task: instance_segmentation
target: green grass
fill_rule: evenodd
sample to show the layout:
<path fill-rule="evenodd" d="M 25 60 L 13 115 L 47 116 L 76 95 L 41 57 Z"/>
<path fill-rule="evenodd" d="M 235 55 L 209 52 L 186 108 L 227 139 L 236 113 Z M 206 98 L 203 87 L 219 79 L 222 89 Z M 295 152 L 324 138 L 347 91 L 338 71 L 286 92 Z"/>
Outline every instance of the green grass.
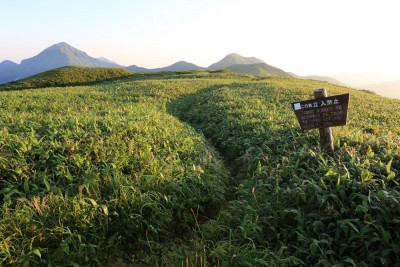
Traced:
<path fill-rule="evenodd" d="M 218 207 L 223 199 L 227 174 L 213 149 L 200 134 L 162 110 L 164 99 L 152 94 L 167 89 L 163 81 L 136 81 L 129 83 L 110 83 L 97 86 L 40 89 L 0 93 L 2 115 L 0 147 L 1 151 L 0 166 L 2 205 L 0 229 L 1 264 L 66 264 L 100 264 L 124 253 L 131 253 L 129 261 L 141 260 L 150 265 L 157 265 L 163 260 L 155 255 L 148 262 L 140 256 L 144 252 L 161 253 L 162 245 L 180 236 L 182 240 L 196 222 L 190 209 L 197 209 L 200 217 Z"/>
<path fill-rule="evenodd" d="M 264 63 L 258 63 L 256 64 L 237 64 L 227 67 L 227 69 L 235 72 L 249 74 L 268 77 L 273 76 L 287 77 L 288 78 L 292 77 L 290 74 L 278 68 L 269 65 Z"/>
<path fill-rule="evenodd" d="M 5 265 L 113 265 L 121 262 L 135 266 L 285 266 L 299 265 L 340 266 L 395 265 L 399 260 L 400 242 L 399 234 L 400 210 L 399 206 L 400 134 L 398 101 L 326 83 L 285 78 L 263 78 L 224 71 L 210 72 L 192 71 L 175 73 L 138 73 L 124 79 L 84 86 L 0 92 L 0 192 L 2 206 L 0 220 L 0 264 Z M 329 157 L 319 150 L 318 131 L 302 132 L 289 103 L 312 98 L 313 89 L 326 87 L 330 95 L 350 93 L 349 126 L 334 128 L 335 154 Z M 218 153 L 224 158 L 224 167 Z"/>
<path fill-rule="evenodd" d="M 114 79 L 123 78 L 132 75 L 132 73 L 122 68 L 95 68 L 76 66 L 67 66 L 48 71 L 17 81 L 1 85 L 0 86 L 0 91 L 38 88 L 49 87 L 61 87 L 79 85 L 84 85 L 90 83 L 96 83 Z"/>
<path fill-rule="evenodd" d="M 220 217 L 205 224 L 202 229 L 203 236 L 212 246 L 212 253 L 228 265 L 248 266 L 291 265 L 316 265 L 323 266 L 356 264 L 361 266 L 376 265 L 392 265 L 399 261 L 398 253 L 400 248 L 398 225 L 400 221 L 399 194 L 400 145 L 399 128 L 400 111 L 396 108 L 400 102 L 379 97 L 363 92 L 339 87 L 324 83 L 280 78 L 273 78 L 261 81 L 251 81 L 219 86 L 183 97 L 171 105 L 174 114 L 204 133 L 223 153 L 236 162 L 239 169 L 236 197 L 221 213 Z M 351 98 L 348 126 L 334 128 L 336 151 L 332 158 L 320 152 L 318 130 L 301 132 L 289 103 L 313 98 L 313 90 L 325 86 L 331 95 L 350 92 Z"/>

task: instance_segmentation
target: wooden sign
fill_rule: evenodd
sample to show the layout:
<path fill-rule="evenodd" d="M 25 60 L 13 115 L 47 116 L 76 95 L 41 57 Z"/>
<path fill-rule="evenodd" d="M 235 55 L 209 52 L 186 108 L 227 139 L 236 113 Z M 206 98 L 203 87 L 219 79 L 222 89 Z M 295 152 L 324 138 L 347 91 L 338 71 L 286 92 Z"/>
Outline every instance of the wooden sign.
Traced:
<path fill-rule="evenodd" d="M 325 128 L 337 126 L 341 126 L 346 125 L 347 119 L 347 114 L 349 102 L 349 94 L 343 94 L 334 96 L 319 98 L 311 100 L 304 101 L 292 103 L 293 109 L 296 115 L 302 130 L 306 130 L 320 128 Z"/>

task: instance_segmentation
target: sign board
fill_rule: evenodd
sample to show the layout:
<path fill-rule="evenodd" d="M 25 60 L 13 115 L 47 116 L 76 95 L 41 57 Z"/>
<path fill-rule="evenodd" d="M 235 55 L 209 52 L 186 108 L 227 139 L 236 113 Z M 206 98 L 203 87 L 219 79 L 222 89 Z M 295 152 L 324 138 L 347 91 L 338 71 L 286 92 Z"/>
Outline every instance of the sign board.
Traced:
<path fill-rule="evenodd" d="M 306 130 L 320 128 L 326 128 L 330 127 L 346 125 L 349 100 L 349 94 L 344 94 L 322 98 L 292 103 L 292 106 L 300 124 L 302 130 Z"/>

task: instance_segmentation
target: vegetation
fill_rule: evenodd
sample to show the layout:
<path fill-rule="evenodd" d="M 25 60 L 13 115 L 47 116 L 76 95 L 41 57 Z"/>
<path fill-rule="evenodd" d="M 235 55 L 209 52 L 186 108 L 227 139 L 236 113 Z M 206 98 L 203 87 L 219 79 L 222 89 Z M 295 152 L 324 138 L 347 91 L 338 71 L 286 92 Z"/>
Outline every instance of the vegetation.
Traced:
<path fill-rule="evenodd" d="M 380 98 L 375 95 L 317 82 L 278 78 L 219 86 L 183 97 L 174 104 L 174 110 L 178 116 L 200 130 L 226 155 L 239 167 L 235 197 L 223 211 L 217 220 L 210 221 L 202 227 L 203 238 L 213 244 L 213 252 L 216 257 L 223 259 L 230 265 L 246 266 L 277 265 L 307 265 L 330 266 L 336 264 L 343 266 L 348 265 L 370 266 L 381 265 L 392 265 L 399 261 L 398 254 L 400 247 L 398 226 L 400 217 L 399 200 L 399 165 L 400 153 L 399 123 L 400 111 L 393 109 L 400 101 Z M 351 98 L 349 126 L 334 128 L 336 152 L 332 158 L 320 152 L 318 131 L 301 132 L 289 103 L 312 98 L 313 88 L 327 87 L 331 95 L 350 92 Z"/>
<path fill-rule="evenodd" d="M 259 63 L 255 64 L 238 64 L 232 65 L 226 68 L 229 70 L 240 73 L 249 74 L 260 76 L 273 76 L 288 77 L 288 78 L 292 77 L 290 74 L 278 68 L 269 65 L 264 63 Z"/>
<path fill-rule="evenodd" d="M 87 86 L 0 92 L 0 178 L 1 213 L 0 220 L 0 265 L 104 265 L 125 264 L 149 266 L 289 266 L 297 265 L 350 266 L 393 265 L 400 261 L 400 204 L 399 182 L 400 160 L 400 111 L 396 108 L 400 102 L 364 92 L 320 82 L 277 77 L 263 78 L 224 71 L 193 71 L 176 73 L 142 73 L 123 79 Z M 348 126 L 334 128 L 335 152 L 332 157 L 320 152 L 317 131 L 301 131 L 289 103 L 312 98 L 313 89 L 325 87 L 331 95 L 349 92 L 351 97 Z M 215 149 L 223 156 L 223 164 Z"/>
<path fill-rule="evenodd" d="M 234 53 L 230 54 L 229 54 L 219 61 L 213 64 L 208 67 L 209 70 L 216 70 L 225 69 L 233 65 L 240 64 L 238 65 L 251 64 L 264 63 L 263 61 L 257 58 L 253 57 L 244 57 L 238 54 Z"/>
<path fill-rule="evenodd" d="M 114 79 L 127 77 L 133 74 L 132 73 L 122 68 L 95 68 L 76 66 L 66 66 L 41 73 L 27 78 L 6 84 L 0 85 L 0 91 L 26 89 L 50 87 L 61 87 L 79 85 L 86 85 L 89 83 L 93 83 L 106 81 Z"/>

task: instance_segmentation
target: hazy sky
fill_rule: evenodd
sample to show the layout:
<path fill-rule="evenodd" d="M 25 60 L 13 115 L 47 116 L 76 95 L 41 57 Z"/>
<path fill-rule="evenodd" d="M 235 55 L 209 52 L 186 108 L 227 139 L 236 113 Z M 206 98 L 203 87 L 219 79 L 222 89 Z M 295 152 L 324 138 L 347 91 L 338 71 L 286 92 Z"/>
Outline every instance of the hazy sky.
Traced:
<path fill-rule="evenodd" d="M 144 67 L 160 67 L 169 65 L 179 60 L 185 60 L 201 66 L 207 66 L 219 60 L 229 53 L 235 52 L 245 56 L 252 56 L 262 59 L 269 64 L 300 75 L 369 72 L 385 73 L 400 80 L 400 1 L 396 0 L 208 0 L 29 0 L 0 0 L 0 62 L 8 59 L 19 63 L 22 59 L 34 56 L 49 46 L 64 41 L 94 57 L 105 57 L 123 65 L 138 65 Z"/>

